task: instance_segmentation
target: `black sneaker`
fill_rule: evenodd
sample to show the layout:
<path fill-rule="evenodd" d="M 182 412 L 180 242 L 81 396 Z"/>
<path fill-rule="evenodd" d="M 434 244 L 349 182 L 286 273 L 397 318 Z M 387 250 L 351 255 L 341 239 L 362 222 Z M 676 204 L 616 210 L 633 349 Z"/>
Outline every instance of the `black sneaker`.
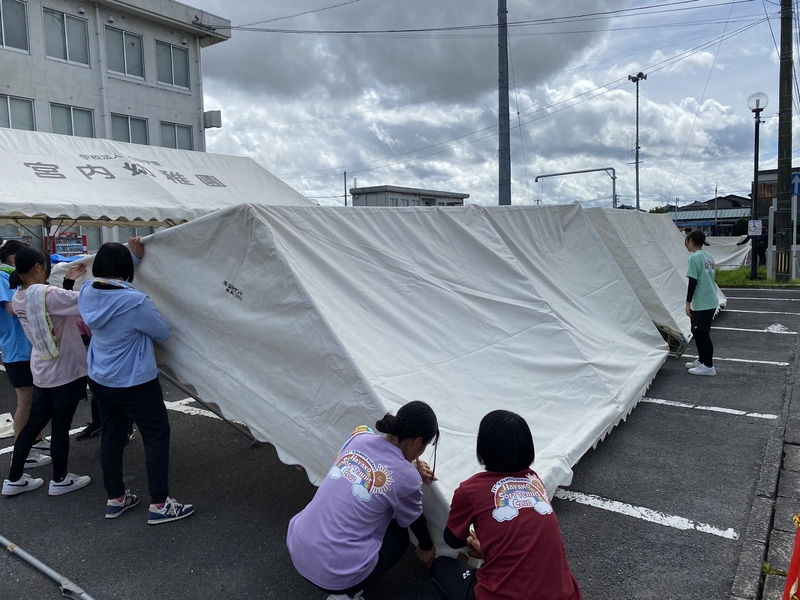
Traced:
<path fill-rule="evenodd" d="M 89 439 L 98 435 L 102 432 L 102 427 L 100 424 L 88 423 L 86 427 L 79 433 L 77 434 L 75 439 L 78 441 L 84 441 Z"/>

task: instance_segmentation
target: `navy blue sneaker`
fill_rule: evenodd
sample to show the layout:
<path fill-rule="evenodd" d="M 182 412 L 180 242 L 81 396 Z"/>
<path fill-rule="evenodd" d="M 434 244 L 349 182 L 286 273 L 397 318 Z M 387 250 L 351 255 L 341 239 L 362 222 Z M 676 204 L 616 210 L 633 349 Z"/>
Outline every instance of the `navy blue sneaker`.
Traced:
<path fill-rule="evenodd" d="M 167 497 L 163 507 L 159 509 L 153 504 L 150 505 L 148 515 L 148 524 L 154 525 L 183 519 L 195 513 L 195 507 L 191 504 L 182 504 L 178 502 L 173 498 Z"/>
<path fill-rule="evenodd" d="M 118 517 L 127 510 L 136 506 L 139 502 L 139 498 L 135 494 L 131 494 L 129 490 L 126 490 L 123 500 L 113 499 L 107 500 L 105 519 L 113 519 Z"/>

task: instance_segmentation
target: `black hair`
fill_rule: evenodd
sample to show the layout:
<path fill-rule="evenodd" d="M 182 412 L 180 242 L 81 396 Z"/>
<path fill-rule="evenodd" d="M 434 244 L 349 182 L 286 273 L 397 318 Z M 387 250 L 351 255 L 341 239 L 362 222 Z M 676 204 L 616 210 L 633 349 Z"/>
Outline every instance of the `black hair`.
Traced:
<path fill-rule="evenodd" d="M 92 273 L 94 277 L 105 278 L 121 278 L 130 283 L 134 281 L 134 266 L 130 251 L 127 247 L 118 242 L 108 242 L 102 245 L 95 256 L 94 262 L 92 268 Z"/>
<path fill-rule="evenodd" d="M 388 413 L 380 420 L 376 422 L 375 427 L 379 432 L 396 436 L 399 441 L 421 437 L 426 444 L 438 441 L 439 432 L 437 419 L 435 413 L 429 405 L 420 401 L 411 401 L 400 408 L 395 416 Z"/>
<path fill-rule="evenodd" d="M 496 410 L 485 415 L 480 424 L 478 433 L 476 450 L 478 462 L 486 467 L 487 471 L 503 473 L 515 473 L 526 469 L 533 463 L 535 455 L 533 439 L 530 429 L 526 421 L 518 414 L 504 410 Z"/>
<path fill-rule="evenodd" d="M 26 274 L 37 264 L 41 264 L 45 266 L 48 276 L 50 271 L 50 261 L 48 256 L 43 251 L 29 246 L 25 246 L 16 253 L 15 269 L 9 276 L 9 288 L 14 289 L 22 285 L 20 274 Z"/>
<path fill-rule="evenodd" d="M 706 237 L 705 233 L 699 230 L 694 230 L 687 234 L 686 239 L 690 240 L 697 246 L 709 245 L 705 243 Z"/>
<path fill-rule="evenodd" d="M 27 245 L 17 240 L 7 240 L 0 248 L 0 262 L 8 264 L 7 263 L 8 258 L 17 254 L 21 249 Z"/>
<path fill-rule="evenodd" d="M 690 227 L 686 227 L 685 226 L 684 231 L 686 234 L 690 233 L 693 229 Z"/>

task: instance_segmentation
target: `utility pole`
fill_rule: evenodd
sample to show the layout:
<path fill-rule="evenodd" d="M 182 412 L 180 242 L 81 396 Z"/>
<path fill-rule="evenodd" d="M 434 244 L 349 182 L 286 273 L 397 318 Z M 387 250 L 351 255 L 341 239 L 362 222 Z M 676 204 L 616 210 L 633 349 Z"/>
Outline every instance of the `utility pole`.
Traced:
<path fill-rule="evenodd" d="M 642 72 L 640 72 L 635 75 L 629 75 L 628 79 L 636 84 L 636 131 L 635 154 L 635 176 L 636 198 L 636 209 L 640 210 L 640 198 L 639 175 L 639 152 L 640 148 L 639 143 L 639 80 L 647 80 L 647 75 Z"/>
<path fill-rule="evenodd" d="M 511 170 L 510 137 L 509 92 L 508 59 L 507 1 L 508 0 L 498 0 L 498 25 L 499 89 L 499 205 L 511 205 Z"/>
<path fill-rule="evenodd" d="M 781 282 L 788 282 L 792 274 L 791 255 L 791 248 L 795 235 L 792 227 L 791 214 L 792 138 L 792 93 L 793 47 L 792 36 L 793 0 L 781 0 L 781 46 L 779 80 L 780 85 L 779 98 L 777 199 L 776 221 L 777 243 L 776 279 Z M 768 249 L 772 241 L 768 240 Z"/>
<path fill-rule="evenodd" d="M 714 210 L 714 236 L 719 235 L 717 231 L 718 225 L 718 211 L 717 213 L 718 208 L 717 204 L 718 192 L 718 183 L 715 183 L 715 187 Z"/>
<path fill-rule="evenodd" d="M 346 171 L 344 171 L 344 205 L 347 206 L 347 196 L 348 198 L 347 189 L 347 180 Z"/>

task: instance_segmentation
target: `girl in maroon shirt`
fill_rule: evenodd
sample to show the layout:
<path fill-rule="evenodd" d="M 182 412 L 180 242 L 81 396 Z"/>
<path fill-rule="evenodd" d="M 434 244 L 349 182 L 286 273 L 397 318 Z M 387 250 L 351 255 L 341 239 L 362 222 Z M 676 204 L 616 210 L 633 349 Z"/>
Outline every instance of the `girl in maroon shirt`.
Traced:
<path fill-rule="evenodd" d="M 534 459 L 534 447 L 530 429 L 522 417 L 509 411 L 497 410 L 486 415 L 480 423 L 477 441 L 477 459 L 487 469 L 463 482 L 454 493 L 444 537 L 446 543 L 456 549 L 470 546 L 470 556 L 483 559 L 484 563 L 479 569 L 450 557 L 439 557 L 432 563 L 431 572 L 434 587 L 442 600 L 582 600 L 582 595 L 575 579 L 570 571 L 558 523 L 543 483 L 530 467 Z"/>

